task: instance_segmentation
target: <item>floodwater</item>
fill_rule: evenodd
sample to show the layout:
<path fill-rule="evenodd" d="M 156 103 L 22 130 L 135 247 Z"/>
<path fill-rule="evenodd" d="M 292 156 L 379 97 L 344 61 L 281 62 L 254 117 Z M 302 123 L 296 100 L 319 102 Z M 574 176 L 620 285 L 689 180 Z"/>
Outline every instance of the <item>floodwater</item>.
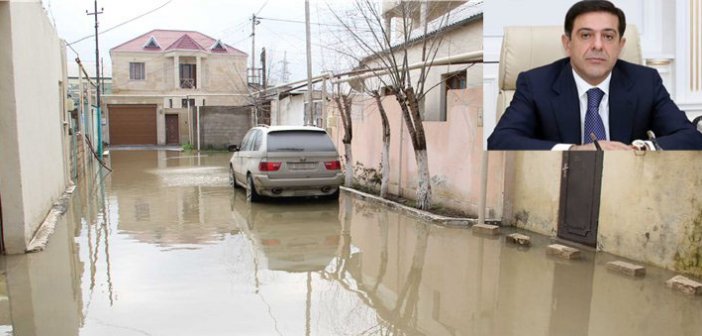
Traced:
<path fill-rule="evenodd" d="M 564 261 L 545 256 L 546 238 L 531 234 L 534 246 L 528 249 L 506 246 L 503 239 L 475 236 L 470 230 L 439 227 L 398 214 L 377 205 L 343 194 L 339 202 L 308 200 L 248 205 L 243 192 L 227 186 L 227 153 L 193 156 L 176 152 L 138 151 L 114 151 L 110 159 L 114 172 L 105 177 L 81 181 L 64 216 L 43 252 L 0 258 L 0 335 L 536 335 L 702 335 L 702 297 L 689 297 L 666 288 L 663 282 L 675 274 L 651 266 L 645 279 L 633 279 L 607 271 L 604 264 L 614 258 L 605 254 L 586 253 L 582 261 Z"/>

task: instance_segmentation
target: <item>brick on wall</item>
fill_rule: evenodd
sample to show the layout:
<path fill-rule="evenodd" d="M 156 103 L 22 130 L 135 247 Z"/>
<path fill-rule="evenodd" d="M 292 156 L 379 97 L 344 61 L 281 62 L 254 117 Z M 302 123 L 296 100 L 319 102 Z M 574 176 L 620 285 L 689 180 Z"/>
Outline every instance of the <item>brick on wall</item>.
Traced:
<path fill-rule="evenodd" d="M 204 106 L 200 108 L 200 120 L 202 127 L 200 131 L 201 143 L 201 148 L 206 149 L 212 148 L 215 149 L 223 149 L 232 144 L 240 145 L 246 132 L 251 128 L 251 107 L 215 106 Z"/>

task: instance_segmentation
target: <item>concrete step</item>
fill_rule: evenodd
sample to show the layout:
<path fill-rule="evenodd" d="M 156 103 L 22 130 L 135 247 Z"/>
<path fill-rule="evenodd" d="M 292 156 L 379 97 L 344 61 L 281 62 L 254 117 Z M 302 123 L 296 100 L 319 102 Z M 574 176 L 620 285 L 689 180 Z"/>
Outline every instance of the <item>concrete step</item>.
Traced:
<path fill-rule="evenodd" d="M 623 261 L 613 261 L 607 263 L 607 269 L 615 272 L 634 277 L 640 277 L 645 276 L 646 270 L 644 266 L 637 265 Z"/>
<path fill-rule="evenodd" d="M 513 233 L 508 235 L 505 237 L 506 242 L 509 243 L 518 245 L 523 246 L 530 246 L 531 244 L 530 237 L 522 234 L 517 233 Z"/>
<path fill-rule="evenodd" d="M 475 233 L 490 235 L 499 235 L 500 233 L 500 227 L 495 225 L 483 224 L 476 224 L 472 226 L 472 231 Z"/>
<path fill-rule="evenodd" d="M 685 294 L 690 295 L 702 295 L 702 283 L 695 281 L 681 275 L 678 275 L 666 281 L 666 285 L 670 288 L 677 290 Z"/>
<path fill-rule="evenodd" d="M 546 252 L 547 255 L 558 257 L 570 260 L 581 259 L 581 251 L 577 249 L 563 245 L 559 244 L 552 244 L 547 247 Z"/>

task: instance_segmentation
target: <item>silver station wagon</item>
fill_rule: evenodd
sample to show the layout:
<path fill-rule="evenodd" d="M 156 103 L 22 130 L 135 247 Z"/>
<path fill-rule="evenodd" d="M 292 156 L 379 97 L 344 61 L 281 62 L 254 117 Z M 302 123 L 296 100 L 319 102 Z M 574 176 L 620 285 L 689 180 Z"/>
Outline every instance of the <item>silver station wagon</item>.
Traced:
<path fill-rule="evenodd" d="M 252 202 L 260 201 L 264 197 L 320 196 L 331 199 L 338 199 L 340 186 L 344 179 L 338 152 L 326 131 L 320 128 L 308 126 L 258 126 L 249 130 L 243 139 L 240 149 L 233 154 L 230 160 L 230 181 L 234 187 L 240 186 L 246 189 L 247 199 Z"/>

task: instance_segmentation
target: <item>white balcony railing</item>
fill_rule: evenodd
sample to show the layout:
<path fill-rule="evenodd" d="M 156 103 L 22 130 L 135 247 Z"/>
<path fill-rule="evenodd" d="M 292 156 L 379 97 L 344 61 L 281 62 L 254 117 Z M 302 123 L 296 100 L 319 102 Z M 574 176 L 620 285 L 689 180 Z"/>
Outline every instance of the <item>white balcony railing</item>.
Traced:
<path fill-rule="evenodd" d="M 183 78 L 185 79 L 180 79 L 180 88 L 189 89 L 196 89 L 196 84 L 195 79 L 189 78 Z"/>

